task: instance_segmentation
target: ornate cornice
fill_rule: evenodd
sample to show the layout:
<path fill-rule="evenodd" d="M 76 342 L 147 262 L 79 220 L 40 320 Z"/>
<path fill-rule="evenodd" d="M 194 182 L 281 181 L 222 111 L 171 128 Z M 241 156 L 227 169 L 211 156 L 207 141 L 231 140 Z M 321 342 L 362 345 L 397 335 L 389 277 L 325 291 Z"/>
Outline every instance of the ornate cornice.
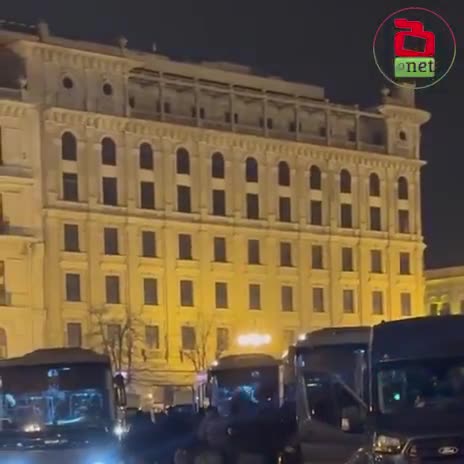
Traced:
<path fill-rule="evenodd" d="M 0 100 L 0 117 L 8 117 L 19 118 L 24 116 L 27 111 L 31 108 L 31 105 L 23 102 L 8 100 Z"/>

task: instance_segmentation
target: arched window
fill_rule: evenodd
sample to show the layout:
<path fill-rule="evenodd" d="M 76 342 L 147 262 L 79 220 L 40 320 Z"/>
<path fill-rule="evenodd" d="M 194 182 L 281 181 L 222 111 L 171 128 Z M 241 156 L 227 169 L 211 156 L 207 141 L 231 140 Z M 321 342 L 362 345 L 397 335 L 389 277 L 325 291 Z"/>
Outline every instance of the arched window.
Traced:
<path fill-rule="evenodd" d="M 7 336 L 6 332 L 4 328 L 0 328 L 0 359 L 4 359 L 8 357 Z"/>
<path fill-rule="evenodd" d="M 179 148 L 176 153 L 176 170 L 177 174 L 190 174 L 190 163 L 189 152 L 184 148 Z"/>
<path fill-rule="evenodd" d="M 278 167 L 278 184 L 281 186 L 290 186 L 290 172 L 289 165 L 284 161 L 280 161 Z"/>
<path fill-rule="evenodd" d="M 153 154 L 153 150 L 150 144 L 146 143 L 142 143 L 139 148 L 139 165 L 140 169 L 154 170 L 153 169 L 154 165 Z"/>
<path fill-rule="evenodd" d="M 404 177 L 399 177 L 398 182 L 398 198 L 402 200 L 407 200 L 408 198 L 408 182 L 406 178 Z"/>
<path fill-rule="evenodd" d="M 344 169 L 343 169 L 340 174 L 340 189 L 341 193 L 351 193 L 351 176 L 348 170 Z"/>
<path fill-rule="evenodd" d="M 372 196 L 376 197 L 380 196 L 380 181 L 379 176 L 375 173 L 371 173 L 369 177 L 369 195 Z"/>
<path fill-rule="evenodd" d="M 246 160 L 246 181 L 249 182 L 258 182 L 258 164 L 255 158 L 249 156 Z"/>
<path fill-rule="evenodd" d="M 74 135 L 70 132 L 66 132 L 62 134 L 61 143 L 62 141 L 62 160 L 77 161 L 77 141 Z"/>
<path fill-rule="evenodd" d="M 225 177 L 225 170 L 224 159 L 222 154 L 218 152 L 217 152 L 212 155 L 212 169 L 211 173 L 213 178 L 217 178 L 222 179 Z"/>
<path fill-rule="evenodd" d="M 102 138 L 101 147 L 102 165 L 109 165 L 116 166 L 116 146 L 114 141 L 108 137 Z"/>
<path fill-rule="evenodd" d="M 310 167 L 310 180 L 309 178 L 310 189 L 315 190 L 321 190 L 322 185 L 321 178 L 321 172 L 320 168 L 314 165 Z"/>

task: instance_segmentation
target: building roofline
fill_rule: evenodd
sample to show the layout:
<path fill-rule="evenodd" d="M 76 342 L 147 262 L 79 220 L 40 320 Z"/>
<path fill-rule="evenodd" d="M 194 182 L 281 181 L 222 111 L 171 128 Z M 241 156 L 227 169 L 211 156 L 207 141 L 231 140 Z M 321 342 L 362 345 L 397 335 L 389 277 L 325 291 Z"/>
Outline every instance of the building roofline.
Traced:
<path fill-rule="evenodd" d="M 424 273 L 426 280 L 430 280 L 447 278 L 456 277 L 464 277 L 464 264 L 459 266 L 454 266 L 439 268 L 425 270 Z"/>

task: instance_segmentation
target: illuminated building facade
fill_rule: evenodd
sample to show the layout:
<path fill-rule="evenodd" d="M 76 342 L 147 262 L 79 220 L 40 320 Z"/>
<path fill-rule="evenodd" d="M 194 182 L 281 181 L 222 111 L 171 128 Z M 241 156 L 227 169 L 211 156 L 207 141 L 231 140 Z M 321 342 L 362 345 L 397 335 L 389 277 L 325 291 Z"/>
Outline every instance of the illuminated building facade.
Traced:
<path fill-rule="evenodd" d="M 184 383 L 192 379 L 192 364 L 199 368 L 220 353 L 233 349 L 238 334 L 259 333 L 273 337 L 266 349 L 277 355 L 301 332 L 326 326 L 367 324 L 422 313 L 424 297 L 420 203 L 420 126 L 429 119 L 429 114 L 414 107 L 414 90 L 398 89 L 390 95 L 386 91 L 379 106 L 369 111 L 329 103 L 322 88 L 256 76 L 248 68 L 222 63 L 178 63 L 159 55 L 129 51 L 125 39 L 114 47 L 54 38 L 42 23 L 36 36 L 1 31 L 0 40 L 1 82 L 0 97 L 2 218 L 0 284 L 5 299 L 0 320 L 9 355 L 16 355 L 38 346 L 87 345 L 101 327 L 107 340 L 117 340 L 129 319 L 136 332 L 131 340 L 134 356 L 151 375 L 139 374 L 139 384 Z"/>
<path fill-rule="evenodd" d="M 464 314 L 464 266 L 457 266 L 453 267 L 441 268 L 426 270 L 425 273 L 426 285 L 425 300 L 426 312 L 430 315 Z"/>

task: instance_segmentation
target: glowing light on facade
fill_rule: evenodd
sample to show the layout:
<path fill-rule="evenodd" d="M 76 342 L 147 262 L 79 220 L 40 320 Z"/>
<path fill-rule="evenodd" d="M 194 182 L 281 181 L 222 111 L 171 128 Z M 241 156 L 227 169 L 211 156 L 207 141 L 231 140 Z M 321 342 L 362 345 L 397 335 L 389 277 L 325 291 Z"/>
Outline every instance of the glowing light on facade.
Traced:
<path fill-rule="evenodd" d="M 245 334 L 238 337 L 237 342 L 239 346 L 246 347 L 257 347 L 270 344 L 273 338 L 268 334 L 249 333 L 251 334 Z"/>

